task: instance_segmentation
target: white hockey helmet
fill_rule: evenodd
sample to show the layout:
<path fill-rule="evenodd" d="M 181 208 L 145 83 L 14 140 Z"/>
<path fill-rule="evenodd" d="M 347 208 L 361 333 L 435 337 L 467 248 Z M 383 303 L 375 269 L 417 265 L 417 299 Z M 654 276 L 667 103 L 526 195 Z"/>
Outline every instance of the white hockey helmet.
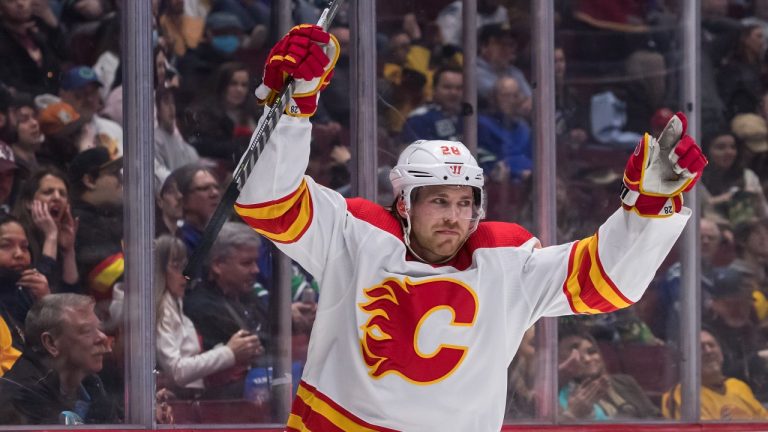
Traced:
<path fill-rule="evenodd" d="M 457 141 L 427 140 L 420 140 L 412 143 L 402 152 L 395 167 L 390 171 L 390 179 L 395 197 L 403 197 L 406 213 L 411 210 L 411 193 L 415 188 L 423 186 L 442 185 L 470 186 L 474 188 L 476 199 L 475 205 L 477 209 L 476 218 L 483 219 L 485 215 L 485 198 L 483 190 L 484 181 L 483 170 L 478 165 L 475 159 L 465 145 Z"/>

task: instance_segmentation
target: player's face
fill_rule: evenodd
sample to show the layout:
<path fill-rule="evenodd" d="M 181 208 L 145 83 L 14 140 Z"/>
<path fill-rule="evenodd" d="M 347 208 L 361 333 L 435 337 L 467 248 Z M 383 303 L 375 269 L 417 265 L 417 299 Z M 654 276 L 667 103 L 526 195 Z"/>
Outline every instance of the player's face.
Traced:
<path fill-rule="evenodd" d="M 427 186 L 421 188 L 411 205 L 411 246 L 418 255 L 427 261 L 437 263 L 453 256 L 469 235 L 473 213 L 473 197 L 472 188 L 468 186 Z"/>

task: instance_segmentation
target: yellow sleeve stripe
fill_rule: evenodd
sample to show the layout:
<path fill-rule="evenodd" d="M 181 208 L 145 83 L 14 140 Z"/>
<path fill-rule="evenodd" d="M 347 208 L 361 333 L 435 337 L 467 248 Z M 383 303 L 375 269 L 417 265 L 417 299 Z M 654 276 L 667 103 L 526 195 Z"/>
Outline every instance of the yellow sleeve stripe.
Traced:
<path fill-rule="evenodd" d="M 313 205 L 306 181 L 302 181 L 300 187 L 290 195 L 282 199 L 266 203 L 251 205 L 236 205 L 235 210 L 243 219 L 250 226 L 259 233 L 273 241 L 281 243 L 291 243 L 299 240 L 309 227 L 313 216 Z"/>
<path fill-rule="evenodd" d="M 592 314 L 608 312 L 627 307 L 634 303 L 624 296 L 606 274 L 599 259 L 598 248 L 598 235 L 593 236 L 576 242 L 572 248 L 568 266 L 568 275 L 563 287 L 564 292 L 573 311 L 580 314 Z"/>

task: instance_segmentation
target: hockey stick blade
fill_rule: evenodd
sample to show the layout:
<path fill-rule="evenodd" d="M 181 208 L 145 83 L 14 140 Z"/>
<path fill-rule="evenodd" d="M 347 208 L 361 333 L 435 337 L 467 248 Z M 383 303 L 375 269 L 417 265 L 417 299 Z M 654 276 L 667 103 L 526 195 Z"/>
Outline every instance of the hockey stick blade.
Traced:
<path fill-rule="evenodd" d="M 279 94 L 257 132 L 253 136 L 242 156 L 233 174 L 232 180 L 227 187 L 218 204 L 202 235 L 201 242 L 193 252 L 183 271 L 183 275 L 188 279 L 198 276 L 205 258 L 224 224 L 232 214 L 234 206 L 241 190 L 253 169 L 292 96 L 295 86 L 292 78 L 289 78 L 284 90 Z M 327 31 L 344 0 L 334 0 L 329 7 L 324 10 L 317 24 Z"/>

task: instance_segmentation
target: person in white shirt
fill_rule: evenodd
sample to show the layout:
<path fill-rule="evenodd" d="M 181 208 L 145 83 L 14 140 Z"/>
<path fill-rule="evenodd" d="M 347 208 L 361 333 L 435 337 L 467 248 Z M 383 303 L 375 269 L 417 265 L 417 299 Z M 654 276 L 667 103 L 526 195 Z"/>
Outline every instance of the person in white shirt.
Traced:
<path fill-rule="evenodd" d="M 258 337 L 239 330 L 227 342 L 203 352 L 193 323 L 183 312 L 183 299 L 188 280 L 181 274 L 187 259 L 186 247 L 180 239 L 164 234 L 155 241 L 155 269 L 154 280 L 156 296 L 156 329 L 157 361 L 164 376 L 170 379 L 172 391 L 180 398 L 201 396 L 205 387 L 204 378 L 237 365 L 243 366 L 249 364 L 257 357 L 263 353 L 263 348 L 258 341 Z"/>

